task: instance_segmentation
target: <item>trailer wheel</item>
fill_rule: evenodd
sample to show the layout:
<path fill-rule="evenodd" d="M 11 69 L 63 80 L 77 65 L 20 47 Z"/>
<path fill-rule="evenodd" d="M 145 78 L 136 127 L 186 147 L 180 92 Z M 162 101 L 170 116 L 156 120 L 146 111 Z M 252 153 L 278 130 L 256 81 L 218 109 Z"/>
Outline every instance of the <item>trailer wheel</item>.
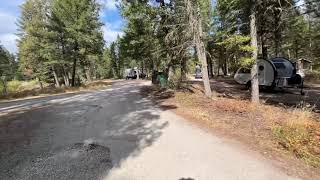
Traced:
<path fill-rule="evenodd" d="M 301 91 L 300 92 L 303 97 L 305 94 L 304 89 L 303 91 L 304 85 L 304 80 L 302 80 L 301 85 Z"/>
<path fill-rule="evenodd" d="M 251 81 L 248 81 L 245 86 L 247 90 L 250 90 L 251 88 Z"/>
<path fill-rule="evenodd" d="M 267 90 L 273 91 L 276 87 L 275 83 L 274 82 L 271 86 L 267 86 Z"/>

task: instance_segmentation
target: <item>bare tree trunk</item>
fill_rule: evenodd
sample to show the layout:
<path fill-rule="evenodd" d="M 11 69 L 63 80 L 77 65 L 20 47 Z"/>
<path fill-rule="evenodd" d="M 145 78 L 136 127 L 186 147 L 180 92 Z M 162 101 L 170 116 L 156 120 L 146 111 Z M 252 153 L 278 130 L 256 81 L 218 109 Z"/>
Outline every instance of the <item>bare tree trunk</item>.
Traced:
<path fill-rule="evenodd" d="M 217 66 L 217 76 L 220 76 L 220 67 L 221 69 L 220 65 L 221 61 L 220 63 L 220 58 L 219 58 Z M 220 57 L 221 57 L 221 56 L 220 55 Z"/>
<path fill-rule="evenodd" d="M 72 70 L 72 80 L 71 84 L 73 88 L 75 86 L 75 82 L 76 70 L 76 66 L 77 60 L 78 59 L 74 58 Z"/>
<path fill-rule="evenodd" d="M 196 46 L 198 59 L 199 59 L 202 65 L 202 77 L 204 85 L 205 91 L 205 95 L 208 97 L 212 97 L 212 91 L 210 85 L 208 73 L 208 69 L 207 62 L 205 47 L 203 41 L 202 19 L 199 10 L 199 9 L 196 5 L 197 11 L 194 11 L 193 8 L 194 8 L 191 3 L 190 0 L 185 0 L 187 7 L 187 14 L 188 12 L 190 26 L 193 27 L 192 31 L 193 29 L 194 41 Z"/>
<path fill-rule="evenodd" d="M 173 80 L 174 76 L 174 73 L 175 71 L 171 63 L 170 65 L 169 63 L 168 68 L 167 74 L 168 76 L 168 81 L 169 81 Z"/>
<path fill-rule="evenodd" d="M 136 71 L 137 71 L 137 80 L 141 79 L 140 78 L 139 69 L 138 67 Z"/>
<path fill-rule="evenodd" d="M 298 40 L 295 40 L 295 58 L 298 58 L 298 51 L 299 49 L 298 44 Z"/>
<path fill-rule="evenodd" d="M 278 57 L 280 53 L 281 45 L 281 30 L 280 28 L 281 14 L 280 10 L 276 10 L 274 13 L 274 34 L 275 56 Z"/>
<path fill-rule="evenodd" d="M 79 49 L 78 44 L 78 42 L 75 43 L 75 49 L 74 47 L 75 52 L 74 57 L 72 71 L 72 80 L 71 84 L 73 88 L 75 85 L 76 71 L 77 62 L 77 58 L 78 54 L 77 53 Z"/>
<path fill-rule="evenodd" d="M 40 78 L 37 78 L 39 83 L 40 88 L 42 91 L 43 87 L 43 84 Z"/>
<path fill-rule="evenodd" d="M 56 70 L 53 64 L 52 69 L 52 70 L 55 82 L 56 87 L 60 87 L 60 83 L 57 75 Z"/>
<path fill-rule="evenodd" d="M 209 77 L 212 78 L 213 78 L 214 74 L 213 66 L 214 68 L 213 64 L 213 60 L 211 54 L 209 58 L 207 56 L 208 63 L 209 73 Z"/>
<path fill-rule="evenodd" d="M 92 66 L 90 62 L 87 68 L 85 68 L 85 72 L 86 78 L 88 82 L 92 82 L 92 76 L 91 78 L 92 73 L 92 69 L 91 71 Z"/>
<path fill-rule="evenodd" d="M 186 63 L 186 57 L 183 57 L 181 60 L 181 81 L 185 81 L 187 79 L 186 74 L 186 70 L 187 72 L 186 68 L 187 70 Z"/>
<path fill-rule="evenodd" d="M 224 68 L 224 75 L 226 76 L 230 75 L 229 74 L 228 60 L 229 62 L 228 58 L 229 59 L 227 54 L 226 54 Z"/>
<path fill-rule="evenodd" d="M 314 61 L 313 58 L 312 48 L 313 48 L 312 38 L 311 34 L 312 30 L 311 27 L 312 29 L 311 22 L 311 18 L 309 13 L 308 18 L 308 24 L 309 40 L 309 57 L 310 59 L 308 60 Z M 312 63 L 310 66 L 310 70 L 312 73 Z"/>
<path fill-rule="evenodd" d="M 64 67 L 62 67 L 63 72 L 63 76 L 65 84 L 65 86 L 70 86 L 69 77 L 67 73 L 68 72 L 66 72 Z"/>
<path fill-rule="evenodd" d="M 254 62 L 253 65 L 251 72 L 251 99 L 253 103 L 259 103 L 259 90 L 258 71 L 257 65 L 258 51 L 257 33 L 256 20 L 256 12 L 254 2 L 251 6 L 250 26 L 251 45 L 254 49 L 252 53 L 252 58 Z"/>
<path fill-rule="evenodd" d="M 88 82 L 91 82 L 92 81 L 91 76 L 90 70 L 88 68 L 85 72 L 86 76 Z"/>
<path fill-rule="evenodd" d="M 263 14 L 261 17 L 260 15 L 260 21 L 258 20 L 260 23 L 260 30 L 258 34 L 260 40 L 261 52 L 262 58 L 267 59 L 268 59 L 268 47 L 266 45 L 266 27 L 267 29 L 266 24 L 266 18 Z M 262 1 L 262 6 L 264 7 L 268 6 L 266 4 L 266 1 Z"/>

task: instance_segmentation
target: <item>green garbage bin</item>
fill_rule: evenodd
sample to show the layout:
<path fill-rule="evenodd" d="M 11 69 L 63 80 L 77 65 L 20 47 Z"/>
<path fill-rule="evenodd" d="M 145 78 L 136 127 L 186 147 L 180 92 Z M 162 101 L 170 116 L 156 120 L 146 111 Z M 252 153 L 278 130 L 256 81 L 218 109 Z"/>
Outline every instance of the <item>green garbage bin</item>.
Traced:
<path fill-rule="evenodd" d="M 167 79 L 165 75 L 163 74 L 159 74 L 157 77 L 157 79 L 159 83 L 161 88 L 165 88 L 167 85 Z"/>

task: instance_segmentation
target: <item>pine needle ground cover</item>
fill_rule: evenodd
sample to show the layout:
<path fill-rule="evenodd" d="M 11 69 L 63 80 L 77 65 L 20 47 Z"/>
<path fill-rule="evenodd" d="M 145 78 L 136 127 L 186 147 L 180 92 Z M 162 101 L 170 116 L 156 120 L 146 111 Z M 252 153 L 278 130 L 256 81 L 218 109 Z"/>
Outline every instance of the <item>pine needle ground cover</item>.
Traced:
<path fill-rule="evenodd" d="M 197 85 L 192 85 L 187 88 L 183 88 L 176 91 L 159 89 L 155 86 L 148 90 L 144 89 L 143 94 L 149 94 L 158 105 L 161 108 L 169 109 L 188 120 L 206 129 L 214 131 L 213 133 L 239 141 L 251 149 L 261 153 L 265 157 L 274 161 L 276 165 L 286 169 L 290 173 L 296 174 L 308 179 L 318 179 L 320 175 L 320 114 L 312 112 L 312 106 L 298 107 L 278 107 L 270 105 L 262 104 L 258 106 L 253 104 L 246 100 L 218 97 L 214 99 L 209 99 L 204 96 L 201 87 Z"/>

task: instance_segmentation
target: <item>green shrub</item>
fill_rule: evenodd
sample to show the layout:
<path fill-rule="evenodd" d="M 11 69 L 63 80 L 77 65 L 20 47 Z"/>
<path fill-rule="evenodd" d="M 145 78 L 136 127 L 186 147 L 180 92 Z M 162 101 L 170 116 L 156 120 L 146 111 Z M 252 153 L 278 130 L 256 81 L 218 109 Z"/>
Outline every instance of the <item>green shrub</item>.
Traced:
<path fill-rule="evenodd" d="M 12 92 L 16 92 L 20 91 L 20 86 L 21 88 L 22 81 L 12 80 L 14 81 L 9 81 L 7 84 L 7 90 L 9 93 Z"/>
<path fill-rule="evenodd" d="M 31 89 L 39 88 L 39 84 L 37 80 L 24 81 L 12 80 L 7 83 L 7 89 L 8 93 L 12 93 L 19 92 L 26 90 L 33 90 Z M 0 89 L 2 93 L 2 91 L 3 87 L 0 84 Z"/>

